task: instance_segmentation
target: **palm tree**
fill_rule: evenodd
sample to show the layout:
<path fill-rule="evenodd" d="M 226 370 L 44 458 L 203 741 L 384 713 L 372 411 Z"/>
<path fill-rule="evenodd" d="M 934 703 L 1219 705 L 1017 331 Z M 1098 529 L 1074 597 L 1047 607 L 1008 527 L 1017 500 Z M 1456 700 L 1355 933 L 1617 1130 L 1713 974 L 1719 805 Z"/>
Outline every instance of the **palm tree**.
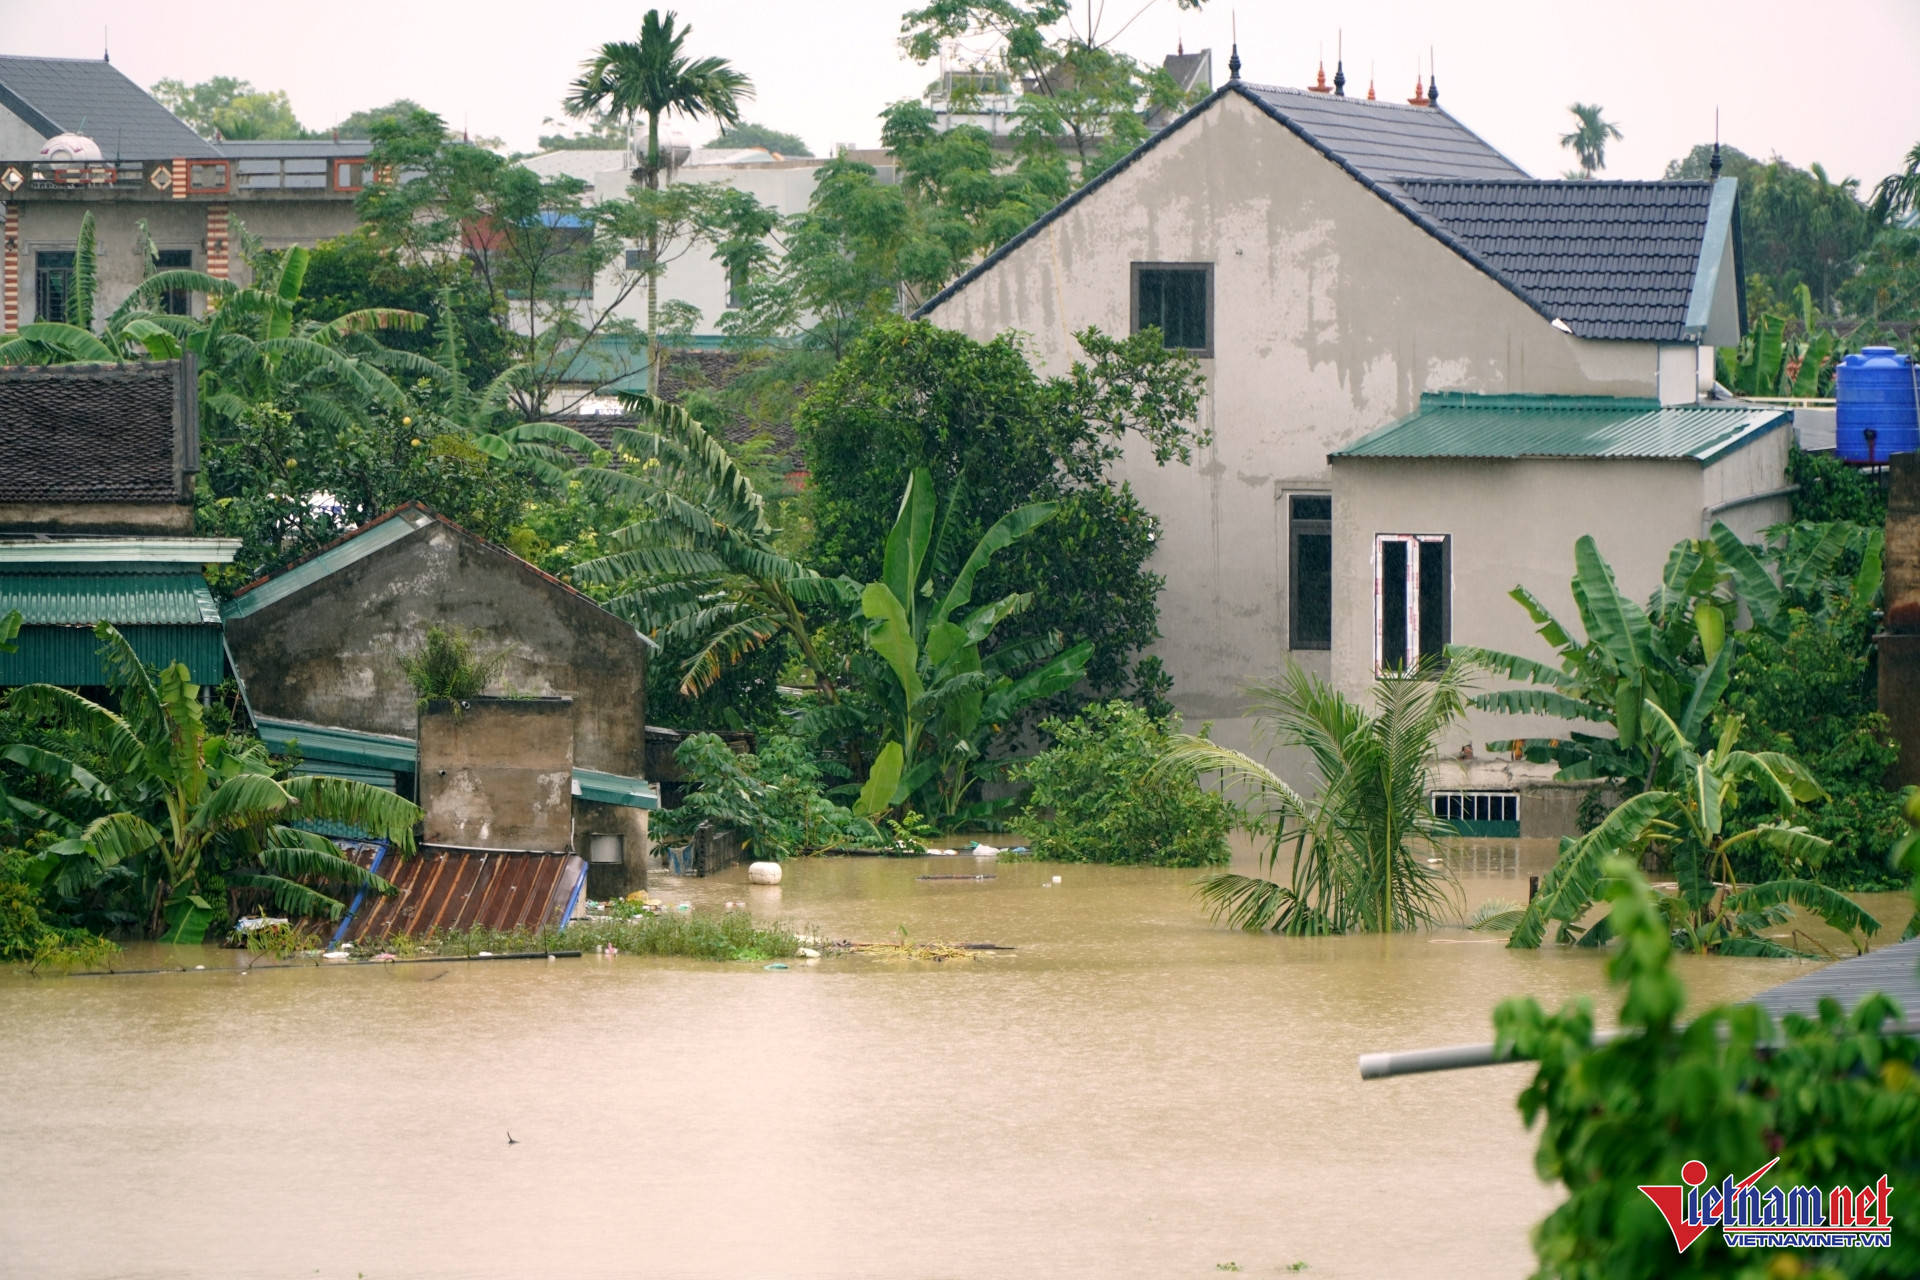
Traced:
<path fill-rule="evenodd" d="M 564 104 L 569 113 L 578 116 L 599 110 L 629 123 L 644 115 L 648 129 L 647 151 L 640 175 L 649 191 L 659 191 L 659 124 L 662 117 L 677 113 L 693 120 L 710 115 L 725 127 L 740 124 L 740 104 L 755 92 L 749 78 L 718 56 L 690 60 L 682 51 L 692 27 L 676 25 L 676 15 L 670 11 L 663 16 L 656 8 L 644 14 L 638 41 L 607 42 L 583 66 Z M 650 219 L 646 235 L 648 391 L 658 393 L 660 368 L 656 337 L 657 293 L 660 270 L 661 237 L 657 210 Z"/>
<path fill-rule="evenodd" d="M 260 744 L 206 733 L 199 693 L 184 664 L 175 662 L 154 676 L 117 630 L 103 622 L 94 628 L 117 711 L 63 688 L 38 683 L 13 690 L 9 707 L 30 720 L 55 722 L 75 731 L 112 766 L 106 781 L 51 751 L 8 748 L 7 759 L 66 788 L 75 801 L 102 812 L 85 823 L 47 811 L 46 821 L 65 838 L 44 852 L 53 890 L 70 897 L 115 881 L 134 887 L 152 931 L 170 942 L 199 943 L 216 912 L 202 883 L 216 867 L 233 890 L 297 915 L 339 917 L 344 905 L 319 886 L 391 892 L 389 883 L 347 859 L 326 838 L 291 825 L 300 819 L 348 823 L 411 854 L 418 807 L 368 784 L 319 776 L 277 780 Z"/>
<path fill-rule="evenodd" d="M 1561 137 L 1561 147 L 1574 151 L 1580 167 L 1582 178 L 1591 179 L 1596 172 L 1605 168 L 1604 152 L 1608 141 L 1622 139 L 1623 135 L 1616 125 L 1603 119 L 1601 106 L 1597 104 L 1582 104 L 1577 102 L 1568 107 L 1578 123 L 1575 131 Z"/>
<path fill-rule="evenodd" d="M 632 122 L 644 114 L 648 124 L 648 141 L 643 173 L 647 187 L 657 189 L 660 166 L 658 134 L 660 118 L 677 112 L 694 120 L 710 114 L 725 127 L 740 124 L 739 102 L 754 95 L 750 79 L 719 56 L 690 60 L 682 52 L 692 27 L 676 27 L 676 14 L 650 10 L 644 15 L 638 41 L 606 42 L 584 66 L 564 104 L 569 113 L 579 116 L 598 111 Z"/>
<path fill-rule="evenodd" d="M 1261 876 L 1217 872 L 1200 881 L 1199 896 L 1236 927 L 1298 935 L 1405 930 L 1429 926 L 1446 902 L 1447 877 L 1424 859 L 1451 830 L 1432 813 L 1425 784 L 1437 739 L 1465 708 L 1466 666 L 1458 664 L 1381 677 L 1375 684 L 1373 714 L 1295 665 L 1280 682 L 1254 686 L 1251 706 L 1262 736 L 1277 745 L 1306 748 L 1321 785 L 1317 796 L 1309 801 L 1260 761 L 1206 739 L 1183 734 L 1166 758 L 1164 768 L 1219 773 L 1224 781 L 1244 787 L 1267 811 L 1271 839 L 1261 858 Z M 1272 876 L 1283 851 L 1292 857 L 1290 877 L 1284 885 Z"/>
<path fill-rule="evenodd" d="M 840 701 L 831 673 L 817 649 L 805 614 L 808 605 L 850 606 L 860 587 L 848 581 L 825 578 L 781 552 L 763 497 L 717 439 L 682 409 L 649 396 L 622 396 L 623 405 L 639 417 L 641 426 L 614 431 L 615 464 L 582 466 L 575 474 L 589 493 L 642 510 L 647 517 L 610 535 L 613 553 L 574 566 L 577 579 L 616 588 L 606 606 L 665 643 L 694 650 L 682 674 L 681 694 L 693 698 L 712 685 L 728 667 L 783 634 L 791 638 L 826 702 Z"/>

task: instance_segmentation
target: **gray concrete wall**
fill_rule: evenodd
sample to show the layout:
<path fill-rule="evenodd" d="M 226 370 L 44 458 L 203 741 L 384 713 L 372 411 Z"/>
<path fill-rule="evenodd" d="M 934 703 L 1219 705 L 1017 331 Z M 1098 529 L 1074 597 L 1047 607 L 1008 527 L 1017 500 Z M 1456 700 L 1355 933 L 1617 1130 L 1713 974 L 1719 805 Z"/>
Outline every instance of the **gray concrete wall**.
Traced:
<path fill-rule="evenodd" d="M 365 731 L 410 736 L 415 733 L 415 695 L 399 664 L 398 654 L 421 644 L 428 625 L 454 626 L 475 633 L 482 651 L 507 655 L 491 692 L 572 697 L 576 703 L 574 756 L 580 766 L 632 777 L 643 776 L 646 643 L 630 625 L 516 557 L 445 522 L 410 513 L 396 518 L 423 521 L 415 532 L 254 613 L 227 621 L 227 638 L 256 713 Z"/>
<path fill-rule="evenodd" d="M 418 710 L 419 802 L 424 814 L 424 843 L 437 845 L 546 852 L 572 852 L 573 702 L 569 698 L 475 699 L 463 704 L 437 700 Z"/>
<path fill-rule="evenodd" d="M 84 212 L 94 213 L 101 295 L 95 307 L 96 323 L 117 308 L 145 276 L 137 232 L 138 221 L 145 218 L 156 247 L 162 250 L 190 249 L 195 271 L 207 268 L 206 201 L 118 197 L 104 194 L 100 199 L 19 200 L 21 246 L 20 323 L 34 320 L 34 253 L 39 250 L 73 251 Z M 352 200 L 236 197 L 229 202 L 230 215 L 271 248 L 313 244 L 352 230 L 356 223 Z M 238 252 L 237 231 L 231 255 L 231 278 L 237 283 L 248 283 L 250 275 Z"/>
<path fill-rule="evenodd" d="M 600 900 L 620 897 L 647 888 L 647 864 L 651 848 L 646 810 L 576 798 L 573 805 L 575 851 L 584 858 L 590 857 L 594 835 L 619 836 L 622 846 L 622 861 L 618 863 L 589 862 L 588 896 Z"/>
<path fill-rule="evenodd" d="M 1642 602 L 1655 590 L 1673 543 L 1698 536 L 1704 478 L 1698 462 L 1592 459 L 1506 461 L 1439 459 L 1401 460 L 1352 458 L 1334 462 L 1334 684 L 1350 694 L 1364 695 L 1373 680 L 1374 598 L 1373 590 L 1374 538 L 1380 534 L 1444 534 L 1452 536 L 1452 641 L 1555 662 L 1554 654 L 1509 591 L 1522 584 L 1577 635 L 1581 629 L 1570 589 L 1575 541 L 1591 532 L 1626 595 Z M 1573 728 L 1564 721 L 1473 712 L 1440 748 L 1443 756 L 1496 738 L 1565 736 Z M 1482 688 L 1499 687 L 1492 677 L 1482 676 Z"/>
<path fill-rule="evenodd" d="M 1190 721 L 1215 720 L 1217 738 L 1240 745 L 1248 739 L 1241 690 L 1249 679 L 1275 675 L 1288 660 L 1284 492 L 1289 486 L 1327 491 L 1328 452 L 1415 409 L 1427 391 L 1656 396 L 1660 361 L 1653 343 L 1585 341 L 1564 333 L 1276 122 L 1231 94 L 1147 153 L 930 314 L 935 322 L 984 340 L 1009 329 L 1026 333 L 1036 367 L 1058 373 L 1081 354 L 1071 332 L 1090 324 L 1123 335 L 1130 327 L 1130 263 L 1207 262 L 1214 264 L 1214 355 L 1201 363 L 1210 383 L 1201 414 L 1216 440 L 1188 466 L 1155 467 L 1145 449 L 1131 448 L 1119 471 L 1166 527 L 1151 567 L 1168 579 L 1160 600 L 1161 654 L 1175 680 L 1174 701 Z M 1324 652 L 1295 654 L 1309 666 L 1328 662 Z"/>

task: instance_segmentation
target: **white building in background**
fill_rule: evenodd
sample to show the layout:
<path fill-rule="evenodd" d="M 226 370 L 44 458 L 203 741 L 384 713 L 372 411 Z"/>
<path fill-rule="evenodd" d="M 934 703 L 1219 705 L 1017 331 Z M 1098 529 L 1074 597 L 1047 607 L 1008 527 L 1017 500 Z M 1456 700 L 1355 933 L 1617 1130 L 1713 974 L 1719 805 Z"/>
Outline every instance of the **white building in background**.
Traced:
<path fill-rule="evenodd" d="M 665 183 L 701 182 L 728 185 L 749 194 L 784 218 L 807 210 L 825 157 L 786 157 L 761 148 L 691 148 L 671 135 L 662 145 Z M 722 340 L 721 319 L 734 304 L 734 283 L 707 245 L 678 243 L 665 246 L 661 256 L 668 262 L 657 291 L 659 302 L 682 301 L 699 310 L 690 345 L 696 348 L 717 348 Z M 558 150 L 531 157 L 521 163 L 545 179 L 571 175 L 589 184 L 594 201 L 624 198 L 633 184 L 640 158 L 632 148 L 615 150 Z M 644 327 L 646 316 L 645 286 L 630 288 L 639 246 L 628 249 L 629 261 L 612 263 L 595 283 L 595 315 L 627 289 L 613 313 Z M 637 390 L 645 388 L 645 346 L 614 338 L 596 344 L 594 368 L 613 361 L 628 371 L 610 389 Z M 881 182 L 893 183 L 896 171 L 891 155 L 885 151 L 842 149 L 841 155 L 875 166 Z M 577 412 L 610 412 L 616 407 L 610 395 L 598 395 L 579 405 Z"/>

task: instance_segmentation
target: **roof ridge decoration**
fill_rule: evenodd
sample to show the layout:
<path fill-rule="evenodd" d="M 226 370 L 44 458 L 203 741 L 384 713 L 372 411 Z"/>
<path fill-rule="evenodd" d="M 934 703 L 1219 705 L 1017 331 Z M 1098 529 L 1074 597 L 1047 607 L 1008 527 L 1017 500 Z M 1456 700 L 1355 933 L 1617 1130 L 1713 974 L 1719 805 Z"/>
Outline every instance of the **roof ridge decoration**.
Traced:
<path fill-rule="evenodd" d="M 1106 185 L 1161 142 L 1210 109 L 1226 94 L 1236 93 L 1290 132 L 1548 321 L 1577 337 L 1680 341 L 1691 338 L 1679 316 L 1672 325 L 1637 317 L 1566 321 L 1563 307 L 1502 266 L 1457 229 L 1425 207 L 1409 187 L 1479 187 L 1512 191 L 1588 192 L 1581 200 L 1603 204 L 1623 190 L 1699 190 L 1711 185 L 1691 180 L 1575 183 L 1533 178 L 1444 109 L 1387 102 L 1316 95 L 1307 90 L 1228 81 L 1085 186 L 1071 194 L 917 308 L 911 316 L 922 319 L 963 290 L 1082 201 Z M 1360 119 L 1375 112 L 1411 122 L 1442 121 L 1514 171 L 1512 177 L 1371 174 L 1269 98 L 1266 94 L 1294 98 L 1305 110 Z M 1719 251 L 1709 237 L 1720 234 L 1720 222 L 1712 221 L 1691 240 L 1693 259 L 1686 271 L 1696 275 L 1699 261 Z M 1692 313 L 1694 297 L 1691 292 L 1678 311 Z M 1722 221 L 1732 224 L 1730 211 Z"/>

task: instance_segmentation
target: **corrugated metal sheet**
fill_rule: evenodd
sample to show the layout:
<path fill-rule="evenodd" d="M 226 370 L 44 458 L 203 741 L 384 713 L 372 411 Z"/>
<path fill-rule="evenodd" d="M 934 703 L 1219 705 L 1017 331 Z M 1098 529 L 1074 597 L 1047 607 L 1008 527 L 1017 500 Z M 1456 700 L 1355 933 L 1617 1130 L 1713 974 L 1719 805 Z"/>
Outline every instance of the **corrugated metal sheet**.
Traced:
<path fill-rule="evenodd" d="M 1884 992 L 1898 1003 L 1910 1021 L 1920 1020 L 1920 976 L 1916 976 L 1916 965 L 1920 963 L 1920 939 L 1914 939 L 1833 964 L 1755 995 L 1747 1002 L 1760 1005 L 1776 1018 L 1790 1012 L 1813 1016 L 1821 999 L 1832 998 L 1849 1012 L 1870 992 Z"/>
<path fill-rule="evenodd" d="M 91 624 L 84 626 L 23 626 L 15 654 L 0 654 L 0 687 L 42 682 L 65 686 L 104 685 L 107 681 Z M 219 626 L 162 626 L 122 625 L 118 629 L 145 663 L 161 668 L 177 661 L 185 663 L 194 683 L 217 686 L 224 674 L 224 657 Z"/>
<path fill-rule="evenodd" d="M 24 625 L 59 625 L 90 626 L 102 620 L 121 626 L 132 624 L 165 625 L 220 625 L 220 612 L 202 575 L 197 570 L 131 571 L 68 569 L 34 572 L 15 569 L 0 573 L 0 613 L 15 609 L 22 611 Z"/>
<path fill-rule="evenodd" d="M 1389 425 L 1334 453 L 1333 458 L 1576 458 L 1691 459 L 1705 463 L 1791 421 L 1790 411 L 1749 405 L 1660 407 L 1655 401 L 1580 397 L 1427 395 L 1418 413 Z"/>
<path fill-rule="evenodd" d="M 647 781 L 599 771 L 575 768 L 573 772 L 573 794 L 581 798 L 598 802 L 650 810 L 659 808 L 658 792 Z"/>
<path fill-rule="evenodd" d="M 384 858 L 377 870 L 399 890 L 394 896 L 366 895 L 337 936 L 349 940 L 463 931 L 475 925 L 498 929 L 557 927 L 562 924 L 584 884 L 587 863 L 577 855 L 491 851 L 464 851 L 427 848 L 406 859 Z"/>
<path fill-rule="evenodd" d="M 304 759 L 390 772 L 413 773 L 417 768 L 417 745 L 409 739 L 255 715 L 255 728 L 270 750 L 279 754 L 292 754 L 296 748 Z"/>

